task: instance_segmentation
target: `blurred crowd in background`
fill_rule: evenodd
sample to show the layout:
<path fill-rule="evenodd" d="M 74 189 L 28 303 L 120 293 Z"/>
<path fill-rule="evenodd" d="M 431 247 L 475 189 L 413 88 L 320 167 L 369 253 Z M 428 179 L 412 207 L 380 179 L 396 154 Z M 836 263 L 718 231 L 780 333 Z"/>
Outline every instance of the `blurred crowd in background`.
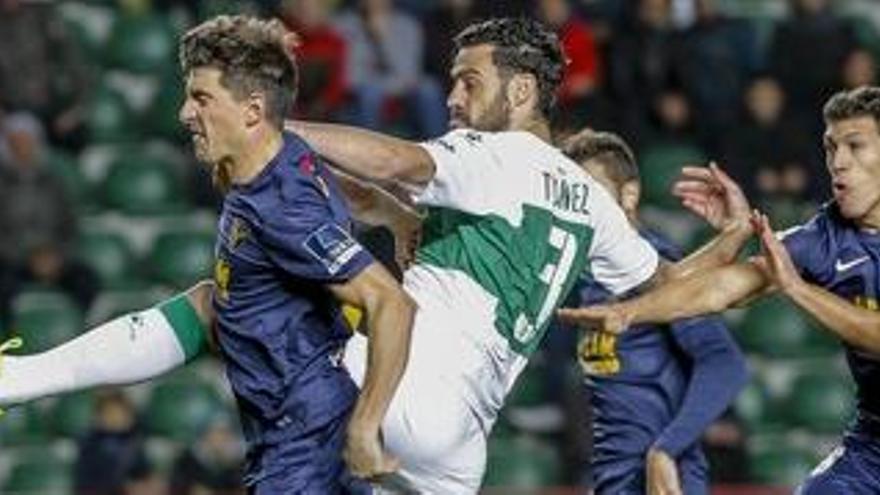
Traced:
<path fill-rule="evenodd" d="M 836 90 L 876 84 L 880 39 L 880 10 L 873 0 L 116 0 L 0 0 L 0 233 L 0 340 L 18 333 L 26 338 L 26 352 L 45 350 L 114 315 L 147 305 L 210 274 L 217 196 L 205 171 L 195 164 L 176 116 L 183 87 L 175 60 L 177 36 L 201 20 L 222 13 L 244 12 L 278 17 L 300 35 L 297 118 L 343 122 L 417 139 L 439 136 L 447 126 L 445 100 L 454 34 L 473 20 L 502 14 L 538 17 L 558 30 L 568 61 L 554 122 L 559 138 L 586 127 L 618 132 L 637 150 L 644 184 L 645 219 L 690 250 L 708 236 L 705 228 L 679 207 L 668 191 L 681 166 L 715 160 L 741 183 L 753 203 L 767 210 L 779 228 L 805 220 L 829 195 L 821 145 L 821 104 Z M 1 493 L 150 494 L 243 494 L 238 484 L 242 447 L 220 367 L 209 358 L 157 384 L 64 397 L 16 409 L 0 420 L 0 489 Z M 705 439 L 716 483 L 788 485 L 804 476 L 849 419 L 851 392 L 836 345 L 782 301 L 772 300 L 746 312 L 728 314 L 752 367 L 752 382 L 728 414 L 708 431 Z M 576 355 L 577 331 L 554 331 L 515 390 L 493 437 L 486 487 L 588 486 L 589 412 Z"/>

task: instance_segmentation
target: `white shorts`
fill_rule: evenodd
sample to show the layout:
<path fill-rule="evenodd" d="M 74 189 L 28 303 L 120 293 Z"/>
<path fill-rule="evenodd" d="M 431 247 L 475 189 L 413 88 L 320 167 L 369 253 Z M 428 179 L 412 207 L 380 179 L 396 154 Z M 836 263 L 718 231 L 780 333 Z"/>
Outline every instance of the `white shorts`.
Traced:
<path fill-rule="evenodd" d="M 411 493 L 453 495 L 473 495 L 479 490 L 486 463 L 486 438 L 488 434 L 467 402 L 463 380 L 453 374 L 443 372 L 449 369 L 450 361 L 439 358 L 455 352 L 447 339 L 433 339 L 431 332 L 443 331 L 443 322 L 431 322 L 429 312 L 417 310 L 408 365 L 383 422 L 382 433 L 386 449 L 401 461 L 402 467 L 394 477 L 377 488 L 377 493 Z M 359 387 L 363 382 L 367 352 L 367 338 L 357 333 L 346 347 L 345 364 Z"/>

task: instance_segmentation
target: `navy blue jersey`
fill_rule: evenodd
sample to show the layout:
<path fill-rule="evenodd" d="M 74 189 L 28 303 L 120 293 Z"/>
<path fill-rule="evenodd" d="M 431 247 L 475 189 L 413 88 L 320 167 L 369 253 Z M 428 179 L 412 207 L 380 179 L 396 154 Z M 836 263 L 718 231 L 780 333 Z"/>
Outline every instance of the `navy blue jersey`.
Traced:
<path fill-rule="evenodd" d="M 593 415 L 593 454 L 592 462 L 593 484 L 597 494 L 619 494 L 642 493 L 644 489 L 645 455 L 651 446 L 658 446 L 678 460 L 681 471 L 687 473 L 689 494 L 708 493 L 707 464 L 697 441 L 704 428 L 725 409 L 746 380 L 744 360 L 722 321 L 715 316 L 686 319 L 666 325 L 647 324 L 634 326 L 618 336 L 599 333 L 587 333 L 579 348 L 579 357 L 586 372 Z M 588 281 L 580 288 L 580 304 L 585 306 L 608 301 L 612 294 L 594 282 Z M 643 235 L 667 261 L 680 258 L 678 250 L 656 234 L 643 231 Z M 701 364 L 699 381 L 695 385 L 695 363 Z M 719 372 L 724 378 L 711 375 Z"/>
<path fill-rule="evenodd" d="M 224 199 L 216 251 L 214 306 L 218 317 L 218 340 L 232 387 L 238 403 L 245 435 L 252 452 L 298 436 L 306 436 L 330 422 L 346 416 L 354 403 L 358 389 L 340 363 L 340 352 L 350 334 L 342 318 L 339 305 L 325 285 L 344 282 L 358 275 L 373 259 L 352 237 L 350 214 L 331 175 L 299 137 L 285 133 L 283 148 L 258 176 L 245 185 L 233 186 Z"/>
<path fill-rule="evenodd" d="M 822 207 L 817 215 L 804 225 L 792 228 L 780 235 L 795 265 L 804 279 L 862 307 L 877 310 L 880 297 L 880 234 L 864 231 L 840 215 L 834 202 Z M 860 420 L 875 423 L 870 430 L 876 432 L 880 417 L 880 393 L 874 388 L 880 386 L 880 356 L 846 345 L 846 354 L 850 369 L 857 386 L 857 403 Z"/>

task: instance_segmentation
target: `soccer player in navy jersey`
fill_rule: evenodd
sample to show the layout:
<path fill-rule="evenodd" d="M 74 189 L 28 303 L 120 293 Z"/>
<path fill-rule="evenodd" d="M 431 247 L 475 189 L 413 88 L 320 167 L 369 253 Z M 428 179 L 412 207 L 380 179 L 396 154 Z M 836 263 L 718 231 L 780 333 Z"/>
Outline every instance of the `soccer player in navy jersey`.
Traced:
<path fill-rule="evenodd" d="M 199 352 L 212 310 L 216 319 L 215 343 L 221 352 L 238 406 L 248 448 L 245 483 L 255 495 L 332 494 L 371 490 L 365 481 L 347 475 L 342 453 L 354 474 L 370 478 L 395 471 L 399 462 L 383 450 L 379 428 L 406 365 L 415 305 L 389 273 L 352 237 L 350 215 L 331 173 L 299 137 L 282 129 L 293 101 L 297 70 L 288 52 L 289 36 L 279 22 L 221 15 L 191 30 L 180 41 L 180 61 L 186 81 L 186 95 L 179 117 L 192 136 L 197 158 L 211 167 L 225 197 L 219 222 L 212 309 L 202 287 L 150 309 L 117 319 L 47 353 L 19 358 L 7 357 L 3 365 L 3 395 L 12 402 L 94 384 L 125 383 L 149 378 L 185 362 Z M 369 337 L 368 370 L 360 391 L 341 362 L 343 348 L 351 334 L 342 317 L 340 302 L 363 308 Z"/>
<path fill-rule="evenodd" d="M 708 465 L 699 444 L 699 438 L 706 427 L 728 407 L 747 380 L 745 360 L 719 317 L 694 317 L 665 325 L 639 324 L 619 336 L 602 332 L 587 332 L 581 342 L 578 354 L 590 392 L 594 433 L 592 467 L 593 487 L 597 495 L 676 494 L 698 495 L 709 493 Z M 641 189 L 638 165 L 630 147 L 616 134 L 586 130 L 567 139 L 562 146 L 563 152 L 580 164 L 602 185 L 621 206 L 628 219 L 665 259 L 673 262 L 681 258 L 680 250 L 659 234 L 639 225 L 638 210 Z M 587 305 L 609 300 L 614 296 L 599 284 L 586 279 L 578 290 L 580 303 Z"/>
<path fill-rule="evenodd" d="M 751 220 L 763 247 L 763 254 L 744 263 L 733 264 L 673 281 L 634 300 L 597 307 L 566 310 L 560 313 L 569 321 L 599 326 L 611 332 L 646 321 L 665 321 L 723 309 L 773 290 L 782 294 L 819 321 L 843 343 L 853 378 L 857 385 L 857 416 L 846 432 L 841 444 L 797 490 L 800 495 L 843 495 L 880 494 L 880 397 L 874 388 L 880 381 L 880 232 L 880 87 L 864 87 L 835 94 L 824 106 L 826 129 L 823 140 L 834 200 L 828 203 L 808 222 L 775 236 L 765 215 L 754 213 Z M 686 179 L 677 185 L 677 191 L 688 207 L 717 227 L 748 214 L 749 206 L 737 185 L 717 170 L 685 169 Z"/>

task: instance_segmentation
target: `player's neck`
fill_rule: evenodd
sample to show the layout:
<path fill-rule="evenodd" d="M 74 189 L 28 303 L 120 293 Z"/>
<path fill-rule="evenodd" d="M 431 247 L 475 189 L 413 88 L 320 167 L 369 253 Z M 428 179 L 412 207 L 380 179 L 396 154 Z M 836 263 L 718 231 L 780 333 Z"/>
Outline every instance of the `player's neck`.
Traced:
<path fill-rule="evenodd" d="M 880 204 L 877 204 L 870 212 L 856 222 L 860 229 L 871 232 L 880 232 Z"/>
<path fill-rule="evenodd" d="M 257 135 L 251 144 L 244 149 L 231 168 L 232 172 L 230 181 L 234 184 L 246 184 L 258 176 L 278 153 L 283 145 L 283 137 L 282 133 L 273 131 L 266 131 Z"/>
<path fill-rule="evenodd" d="M 512 130 L 516 130 L 528 132 L 534 134 L 545 142 L 552 143 L 552 137 L 549 124 L 546 120 L 540 119 L 528 119 L 517 125 L 512 126 Z"/>

